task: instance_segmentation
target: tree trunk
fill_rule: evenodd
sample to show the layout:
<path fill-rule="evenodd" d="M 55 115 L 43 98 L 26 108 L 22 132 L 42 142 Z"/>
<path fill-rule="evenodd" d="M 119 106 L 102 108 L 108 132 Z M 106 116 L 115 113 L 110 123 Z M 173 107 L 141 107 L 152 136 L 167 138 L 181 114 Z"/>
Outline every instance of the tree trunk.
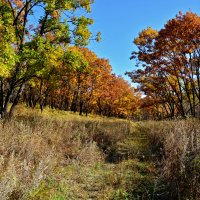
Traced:
<path fill-rule="evenodd" d="M 9 118 L 11 118 L 12 117 L 17 104 L 18 104 L 19 100 L 20 100 L 21 94 L 23 90 L 25 82 L 24 80 L 23 82 L 20 86 L 17 92 L 17 93 L 16 97 L 15 97 L 9 112 Z"/>
<path fill-rule="evenodd" d="M 0 118 L 2 118 L 3 110 L 4 96 L 4 89 L 3 78 L 0 82 Z"/>
<path fill-rule="evenodd" d="M 80 100 L 80 110 L 79 115 L 82 115 L 83 113 L 83 103 L 84 105 L 83 100 Z"/>

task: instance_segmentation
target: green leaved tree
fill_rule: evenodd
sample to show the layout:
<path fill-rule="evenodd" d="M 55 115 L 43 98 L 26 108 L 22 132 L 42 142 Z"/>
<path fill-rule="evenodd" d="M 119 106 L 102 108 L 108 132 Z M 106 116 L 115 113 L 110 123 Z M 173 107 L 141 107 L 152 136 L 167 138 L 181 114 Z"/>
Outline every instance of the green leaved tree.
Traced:
<path fill-rule="evenodd" d="M 86 17 L 87 13 L 91 11 L 91 6 L 93 0 L 29 0 L 2 0 L 0 3 L 0 113 L 1 117 L 8 116 L 12 116 L 15 107 L 19 101 L 22 92 L 26 83 L 32 79 L 43 73 L 47 73 L 51 71 L 50 69 L 57 66 L 65 53 L 69 45 L 83 46 L 87 45 L 90 39 L 94 39 L 99 40 L 99 32 L 94 38 L 89 30 L 89 26 L 93 23 L 92 19 Z M 10 103 L 11 105 L 9 110 Z"/>

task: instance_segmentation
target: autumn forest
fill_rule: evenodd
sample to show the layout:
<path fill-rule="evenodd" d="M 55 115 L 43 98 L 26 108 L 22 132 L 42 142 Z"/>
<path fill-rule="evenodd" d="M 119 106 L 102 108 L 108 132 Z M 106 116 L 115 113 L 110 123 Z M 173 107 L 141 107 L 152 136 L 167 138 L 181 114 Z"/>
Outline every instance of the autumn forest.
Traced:
<path fill-rule="evenodd" d="M 100 34 L 98 33 L 93 37 L 89 30 L 88 26 L 92 24 L 93 20 L 83 16 L 77 17 L 73 14 L 66 19 L 62 17 L 65 12 L 82 8 L 89 12 L 91 1 L 74 1 L 66 3 L 66 1 L 29 1 L 25 2 L 21 1 L 1 1 L 1 50 L 1 57 L 0 79 L 1 83 L 0 98 L 0 112 L 2 117 L 7 116 L 12 116 L 15 106 L 21 101 L 26 102 L 27 106 L 34 108 L 38 103 L 42 111 L 45 106 L 62 110 L 77 112 L 83 114 L 93 113 L 108 116 L 112 116 L 125 117 L 132 116 L 138 107 L 139 96 L 130 85 L 130 84 L 121 77 L 114 74 L 108 60 L 104 58 L 99 58 L 95 53 L 84 47 L 91 40 L 100 40 Z M 30 24 L 32 18 L 36 9 L 43 8 L 37 24 Z M 13 104 L 8 108 L 10 103 Z"/>
<path fill-rule="evenodd" d="M 198 200 L 200 195 L 200 127 L 199 123 L 200 113 L 200 16 L 192 11 L 175 13 L 173 18 L 165 22 L 158 31 L 149 26 L 143 28 L 133 40 L 133 49 L 131 54 L 126 56 L 133 64 L 125 74 L 118 75 L 108 58 L 100 56 L 88 47 L 91 42 L 100 43 L 103 39 L 101 32 L 92 32 L 91 28 L 95 22 L 89 15 L 92 11 L 93 0 L 0 0 L 0 199 L 7 200 L 130 200 Z"/>

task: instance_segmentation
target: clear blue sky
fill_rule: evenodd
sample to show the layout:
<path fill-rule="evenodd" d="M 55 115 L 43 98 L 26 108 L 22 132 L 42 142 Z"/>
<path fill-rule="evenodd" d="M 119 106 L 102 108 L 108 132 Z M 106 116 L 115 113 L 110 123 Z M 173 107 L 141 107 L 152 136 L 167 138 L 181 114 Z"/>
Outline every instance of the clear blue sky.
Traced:
<path fill-rule="evenodd" d="M 100 57 L 109 59 L 111 64 L 113 68 L 114 73 L 123 75 L 127 71 L 132 71 L 134 68 L 134 62 L 129 60 L 131 53 L 134 49 L 133 40 L 138 34 L 141 30 L 149 26 L 157 30 L 161 29 L 168 20 L 175 17 L 176 13 L 177 15 L 180 10 L 184 13 L 190 10 L 200 15 L 200 0 L 96 0 L 92 7 L 92 13 L 89 15 L 95 20 L 94 24 L 91 28 L 92 32 L 96 32 L 100 31 L 102 34 L 102 41 L 99 43 L 92 42 L 88 47 L 93 51 Z M 124 78 L 128 79 L 127 77 Z"/>

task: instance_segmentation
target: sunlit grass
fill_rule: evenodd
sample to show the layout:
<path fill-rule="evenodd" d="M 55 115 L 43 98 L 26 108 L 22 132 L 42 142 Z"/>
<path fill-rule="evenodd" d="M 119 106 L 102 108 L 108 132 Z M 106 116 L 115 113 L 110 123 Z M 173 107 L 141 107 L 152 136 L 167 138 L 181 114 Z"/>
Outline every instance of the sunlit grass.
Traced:
<path fill-rule="evenodd" d="M 168 121 L 158 122 L 152 121 L 135 123 L 130 121 L 112 118 L 112 119 L 99 116 L 80 116 L 75 113 L 46 109 L 41 113 L 39 109 L 32 109 L 19 105 L 17 108 L 14 118 L 4 121 L 0 121 L 0 194 L 2 199 L 49 200 L 68 199 L 82 200 L 89 199 L 111 199 L 118 200 L 137 199 L 141 198 L 154 200 L 166 196 L 169 200 L 174 194 L 173 198 L 182 195 L 194 200 L 199 194 L 200 190 L 199 181 L 200 174 L 199 155 L 198 150 L 200 146 L 199 139 L 199 121 L 193 119 L 178 121 Z M 170 191 L 169 186 L 178 180 L 177 184 L 180 190 Z"/>
<path fill-rule="evenodd" d="M 85 120 L 92 121 L 92 120 L 97 121 L 111 121 L 109 122 L 116 121 L 126 121 L 128 120 L 111 117 L 101 116 L 93 114 L 88 114 L 88 116 L 84 115 L 84 114 L 80 116 L 78 112 L 74 113 L 74 112 L 67 111 L 63 111 L 58 109 L 52 109 L 48 107 L 46 107 L 41 113 L 41 109 L 40 111 L 39 107 L 34 108 L 34 109 L 26 107 L 25 105 L 21 104 L 22 105 L 18 105 L 16 109 L 15 116 L 34 116 L 38 117 L 39 116 L 45 118 L 50 118 L 64 120 L 68 120 L 66 121 L 72 120 L 76 120 L 81 121 Z"/>

